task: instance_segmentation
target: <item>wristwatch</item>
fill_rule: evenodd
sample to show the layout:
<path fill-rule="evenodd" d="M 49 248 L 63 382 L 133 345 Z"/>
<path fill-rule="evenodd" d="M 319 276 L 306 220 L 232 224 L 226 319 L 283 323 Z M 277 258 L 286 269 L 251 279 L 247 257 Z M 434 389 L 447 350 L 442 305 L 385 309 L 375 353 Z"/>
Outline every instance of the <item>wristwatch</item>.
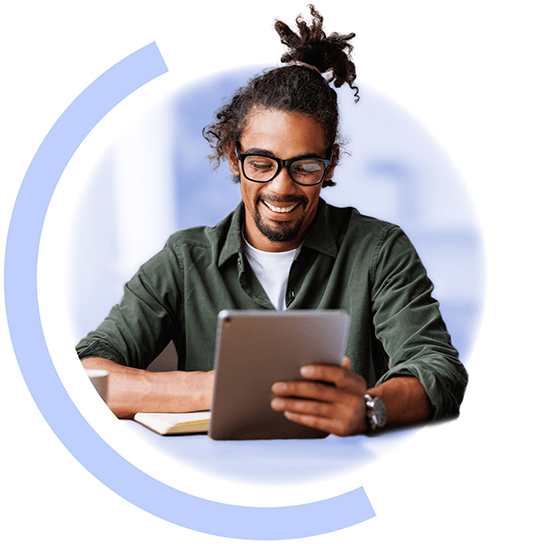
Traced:
<path fill-rule="evenodd" d="M 364 396 L 366 404 L 366 416 L 368 429 L 372 432 L 374 432 L 384 427 L 387 419 L 385 406 L 382 400 L 376 395 L 365 394 Z"/>

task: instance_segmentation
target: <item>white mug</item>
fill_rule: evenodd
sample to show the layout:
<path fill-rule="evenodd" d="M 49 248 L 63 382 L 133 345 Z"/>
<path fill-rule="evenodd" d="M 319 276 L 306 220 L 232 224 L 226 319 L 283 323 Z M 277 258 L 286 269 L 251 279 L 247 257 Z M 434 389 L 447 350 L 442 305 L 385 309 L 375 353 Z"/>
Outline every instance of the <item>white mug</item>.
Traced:
<path fill-rule="evenodd" d="M 109 372 L 105 370 L 97 369 L 86 369 L 87 375 L 93 384 L 95 388 L 103 400 L 107 403 L 108 389 L 108 380 Z"/>

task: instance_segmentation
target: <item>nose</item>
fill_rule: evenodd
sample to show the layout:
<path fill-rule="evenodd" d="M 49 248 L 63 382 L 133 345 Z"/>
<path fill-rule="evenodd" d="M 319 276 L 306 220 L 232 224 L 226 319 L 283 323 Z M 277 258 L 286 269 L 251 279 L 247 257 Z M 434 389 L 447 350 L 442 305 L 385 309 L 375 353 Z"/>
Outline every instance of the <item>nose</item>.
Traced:
<path fill-rule="evenodd" d="M 295 193 L 297 189 L 297 185 L 292 179 L 290 175 L 287 167 L 283 167 L 277 176 L 273 180 L 268 183 L 268 190 L 279 196 L 287 195 Z"/>

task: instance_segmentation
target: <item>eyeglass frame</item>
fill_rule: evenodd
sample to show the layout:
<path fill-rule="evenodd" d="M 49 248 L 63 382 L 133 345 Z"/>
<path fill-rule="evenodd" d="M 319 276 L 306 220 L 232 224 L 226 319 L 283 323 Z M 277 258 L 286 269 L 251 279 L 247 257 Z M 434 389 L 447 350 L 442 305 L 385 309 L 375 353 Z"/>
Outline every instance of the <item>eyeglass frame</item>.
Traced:
<path fill-rule="evenodd" d="M 243 175 L 250 181 L 256 183 L 268 183 L 277 177 L 284 167 L 286 167 L 293 182 L 304 187 L 308 187 L 317 185 L 323 182 L 328 168 L 333 163 L 333 152 L 331 152 L 331 159 L 324 159 L 320 157 L 310 156 L 306 156 L 296 157 L 292 159 L 281 159 L 267 154 L 259 153 L 240 153 L 238 144 L 236 145 L 235 152 L 237 157 L 241 164 Z M 262 181 L 254 180 L 246 176 L 244 166 L 244 160 L 250 156 L 257 156 L 270 159 L 274 161 L 278 164 L 278 168 L 274 175 L 267 181 Z M 293 176 L 290 168 L 293 163 L 303 160 L 308 160 L 311 159 L 316 160 L 323 163 L 325 167 L 323 171 L 323 175 L 319 181 L 313 183 L 307 184 L 296 181 Z"/>

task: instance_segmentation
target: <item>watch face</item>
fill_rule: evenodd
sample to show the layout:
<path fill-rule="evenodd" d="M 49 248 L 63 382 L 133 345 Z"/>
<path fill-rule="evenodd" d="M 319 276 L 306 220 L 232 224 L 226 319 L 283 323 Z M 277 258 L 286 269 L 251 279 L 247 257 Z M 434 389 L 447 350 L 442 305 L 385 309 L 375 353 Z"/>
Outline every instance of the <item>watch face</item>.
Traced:
<path fill-rule="evenodd" d="M 367 416 L 369 421 L 369 425 L 371 430 L 375 430 L 384 426 L 386 422 L 386 409 L 384 404 L 378 396 L 365 395 L 366 402 L 367 408 Z"/>

